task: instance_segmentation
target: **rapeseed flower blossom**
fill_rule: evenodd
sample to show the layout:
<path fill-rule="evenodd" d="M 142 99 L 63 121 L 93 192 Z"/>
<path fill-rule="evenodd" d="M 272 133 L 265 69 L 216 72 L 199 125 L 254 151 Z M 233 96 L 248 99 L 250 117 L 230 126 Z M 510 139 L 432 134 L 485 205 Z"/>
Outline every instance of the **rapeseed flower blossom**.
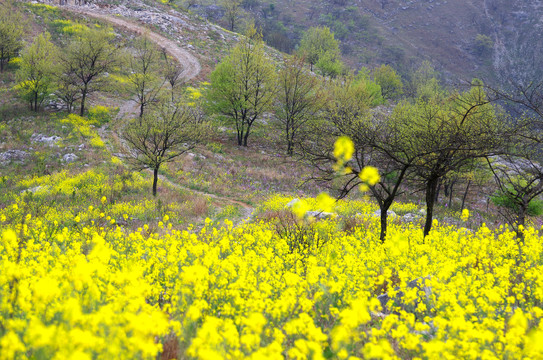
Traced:
<path fill-rule="evenodd" d="M 130 220 L 137 213 L 154 206 L 143 202 L 109 204 L 95 178 L 84 174 L 72 177 L 60 175 L 24 180 L 30 186 L 57 187 L 70 195 L 76 182 L 83 179 L 92 185 L 81 189 L 92 194 L 93 204 L 79 207 L 77 211 L 27 215 L 22 196 L 0 210 L 0 320 L 0 358 L 130 358 L 155 359 L 174 342 L 182 357 L 198 359 L 279 358 L 316 359 L 415 358 L 541 358 L 543 303 L 543 244 L 540 231 L 525 225 L 523 242 L 518 242 L 517 233 L 505 227 L 493 230 L 484 225 L 470 232 L 441 223 L 425 238 L 417 225 L 392 221 L 386 243 L 379 241 L 379 219 L 371 215 L 378 207 L 367 201 L 338 201 L 326 195 L 302 199 L 290 209 L 305 215 L 309 210 L 334 211 L 340 216 L 312 222 L 294 222 L 291 228 L 280 228 L 278 219 L 258 221 L 258 214 L 284 211 L 291 198 L 273 195 L 257 209 L 254 222 L 235 226 L 229 220 L 220 228 L 207 218 L 202 228 L 178 229 L 172 226 L 171 213 L 155 217 L 135 231 L 120 226 L 114 219 Z M 362 224 L 346 231 L 344 220 L 353 217 Z M 397 210 L 414 211 L 416 204 L 394 204 Z M 383 304 L 376 297 L 386 293 L 390 299 Z M 138 177 L 126 180 L 139 184 Z"/>

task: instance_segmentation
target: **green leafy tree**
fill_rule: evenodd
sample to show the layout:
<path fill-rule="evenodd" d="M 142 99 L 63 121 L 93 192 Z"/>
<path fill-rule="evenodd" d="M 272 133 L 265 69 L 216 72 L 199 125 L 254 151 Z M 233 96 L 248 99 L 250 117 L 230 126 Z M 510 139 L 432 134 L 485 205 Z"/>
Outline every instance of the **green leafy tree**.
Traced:
<path fill-rule="evenodd" d="M 118 58 L 117 49 L 113 44 L 113 35 L 110 28 L 93 28 L 84 31 L 75 37 L 61 54 L 60 58 L 62 66 L 62 73 L 72 76 L 77 80 L 76 84 L 81 95 L 80 100 L 80 115 L 84 115 L 86 100 L 89 94 L 102 88 L 107 72 L 111 70 Z"/>
<path fill-rule="evenodd" d="M 415 99 L 420 98 L 427 100 L 431 98 L 442 97 L 443 91 L 439 79 L 440 75 L 429 61 L 424 61 L 421 65 L 412 75 L 407 87 L 407 95 Z"/>
<path fill-rule="evenodd" d="M 344 72 L 344 66 L 342 62 L 330 52 L 326 52 L 320 57 L 315 65 L 315 69 L 316 69 L 318 73 L 324 77 L 329 77 L 334 78 Z"/>
<path fill-rule="evenodd" d="M 295 143 L 298 141 L 298 136 L 306 124 L 314 118 L 322 106 L 323 95 L 317 78 L 304 71 L 304 60 L 301 58 L 286 59 L 283 67 L 279 73 L 278 86 L 278 103 L 276 115 L 282 127 L 287 145 L 287 155 L 293 155 Z"/>
<path fill-rule="evenodd" d="M 374 81 L 370 79 L 368 70 L 366 68 L 362 68 L 356 76 L 356 81 L 364 88 L 365 96 L 365 100 L 364 100 L 369 107 L 375 107 L 384 104 L 385 101 L 383 97 L 380 85 Z"/>
<path fill-rule="evenodd" d="M 300 42 L 298 50 L 300 56 L 304 57 L 309 63 L 312 71 L 314 65 L 322 58 L 324 57 L 321 67 L 324 69 L 330 68 L 337 68 L 337 62 L 340 58 L 339 42 L 335 38 L 333 34 L 328 27 L 313 27 L 305 31 Z"/>
<path fill-rule="evenodd" d="M 127 159 L 135 169 L 140 170 L 149 169 L 153 171 L 153 179 L 152 192 L 155 197 L 157 193 L 158 173 L 161 166 L 166 163 L 171 162 L 181 155 L 192 149 L 207 138 L 210 132 L 209 127 L 202 118 L 193 116 L 189 105 L 180 100 L 172 102 L 168 99 L 162 102 L 152 111 L 146 114 L 140 119 L 134 119 L 127 123 L 123 131 L 120 135 L 128 147 L 126 151 Z"/>
<path fill-rule="evenodd" d="M 18 83 L 17 87 L 20 96 L 29 103 L 32 110 L 37 111 L 43 102 L 50 94 L 53 90 L 54 84 L 55 65 L 57 57 L 57 49 L 54 44 L 50 41 L 51 38 L 49 33 L 42 33 L 36 38 L 32 44 L 22 51 L 20 67 L 16 74 Z"/>
<path fill-rule="evenodd" d="M 474 48 L 476 55 L 481 56 L 485 56 L 491 54 L 494 46 L 494 42 L 493 41 L 489 36 L 481 34 L 478 34 L 475 39 L 474 44 Z"/>
<path fill-rule="evenodd" d="M 382 65 L 375 69 L 373 73 L 374 81 L 380 85 L 382 94 L 383 97 L 388 100 L 394 100 L 398 98 L 402 95 L 403 91 L 403 84 L 401 78 L 391 66 L 387 65 Z"/>
<path fill-rule="evenodd" d="M 9 0 L 0 4 L 0 72 L 3 72 L 6 66 L 12 58 L 16 57 L 23 46 L 22 37 L 24 33 L 24 23 L 20 12 L 16 10 L 14 6 Z"/>
<path fill-rule="evenodd" d="M 254 28 L 250 28 L 248 34 L 233 48 L 231 53 L 220 62 L 211 75 L 211 86 L 208 96 L 209 107 L 213 111 L 227 117 L 233 121 L 237 132 L 237 141 L 239 146 L 247 146 L 249 135 L 254 124 L 262 114 L 271 109 L 275 98 L 276 88 L 276 70 L 273 62 L 265 53 L 261 37 Z"/>
<path fill-rule="evenodd" d="M 236 24 L 242 13 L 241 3 L 242 4 L 241 0 L 220 0 L 220 4 L 224 10 L 225 14 L 224 15 L 228 24 L 230 31 L 234 31 Z"/>

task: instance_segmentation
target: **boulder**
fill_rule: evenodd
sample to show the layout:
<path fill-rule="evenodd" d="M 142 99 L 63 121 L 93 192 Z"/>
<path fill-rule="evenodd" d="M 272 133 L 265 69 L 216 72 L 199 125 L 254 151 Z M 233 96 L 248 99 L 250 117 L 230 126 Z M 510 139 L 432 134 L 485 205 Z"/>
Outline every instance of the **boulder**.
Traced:
<path fill-rule="evenodd" d="M 321 220 L 330 218 L 334 216 L 334 214 L 333 213 L 318 211 L 307 211 L 306 214 L 307 217 L 312 217 L 318 220 Z"/>
<path fill-rule="evenodd" d="M 407 213 L 403 215 L 402 218 L 405 222 L 412 222 L 418 220 L 420 217 L 420 215 L 413 213 Z"/>
<path fill-rule="evenodd" d="M 5 166 L 14 163 L 22 164 L 27 159 L 29 155 L 26 151 L 18 150 L 8 150 L 8 151 L 0 153 L 0 165 Z"/>
<path fill-rule="evenodd" d="M 71 163 L 77 161 L 79 157 L 76 155 L 72 153 L 67 153 L 69 154 L 65 154 L 62 158 L 63 162 L 67 163 Z"/>
<path fill-rule="evenodd" d="M 57 142 L 62 140 L 62 138 L 57 136 L 48 136 L 41 134 L 34 133 L 30 138 L 31 142 L 37 143 L 41 143 L 45 144 L 49 146 L 55 146 Z"/>
<path fill-rule="evenodd" d="M 397 217 L 397 215 L 394 211 L 390 210 L 387 211 L 387 216 L 392 218 Z M 380 217 L 381 215 L 381 210 L 378 210 L 373 213 L 373 216 Z"/>

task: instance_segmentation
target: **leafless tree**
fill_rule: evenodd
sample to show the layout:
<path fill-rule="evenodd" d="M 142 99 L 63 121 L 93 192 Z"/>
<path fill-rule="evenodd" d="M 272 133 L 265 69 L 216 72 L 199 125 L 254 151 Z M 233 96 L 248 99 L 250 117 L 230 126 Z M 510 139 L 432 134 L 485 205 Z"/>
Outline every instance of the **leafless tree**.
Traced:
<path fill-rule="evenodd" d="M 153 112 L 147 113 L 140 119 L 135 119 L 128 123 L 120 135 L 129 147 L 125 152 L 129 161 L 137 171 L 148 169 L 153 170 L 153 178 L 152 193 L 156 197 L 159 170 L 162 164 L 173 161 L 181 155 L 191 150 L 208 136 L 209 130 L 207 124 L 190 115 L 189 106 L 179 101 L 175 102 L 165 101 L 156 107 Z"/>

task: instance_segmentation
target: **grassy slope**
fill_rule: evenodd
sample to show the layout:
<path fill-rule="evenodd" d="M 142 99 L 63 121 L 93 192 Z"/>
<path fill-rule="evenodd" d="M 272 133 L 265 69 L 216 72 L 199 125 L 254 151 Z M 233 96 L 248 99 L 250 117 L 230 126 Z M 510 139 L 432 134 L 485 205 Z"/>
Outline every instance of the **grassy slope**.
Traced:
<path fill-rule="evenodd" d="M 90 205 L 101 207 L 100 197 L 106 196 L 108 203 L 116 208 L 114 215 L 127 226 L 136 228 L 145 223 L 153 223 L 167 213 L 184 229 L 189 223 L 202 224 L 205 217 L 221 220 L 225 218 L 241 219 L 270 194 L 280 193 L 292 196 L 313 196 L 322 190 L 311 184 L 302 184 L 309 170 L 283 156 L 277 131 L 271 130 L 265 125 L 259 123 L 253 132 L 248 149 L 235 147 L 235 132 L 224 123 L 208 143 L 160 170 L 163 177 L 159 184 L 159 196 L 155 200 L 150 194 L 150 176 L 146 172 L 135 174 L 112 156 L 120 150 L 115 134 L 124 121 L 113 118 L 99 129 L 90 127 L 91 135 L 85 136 L 78 132 L 72 121 L 66 121 L 67 114 L 47 112 L 36 114 L 28 111 L 11 90 L 14 82 L 13 68 L 2 75 L 3 84 L 1 106 L 2 121 L 0 129 L 0 152 L 9 149 L 28 150 L 29 158 L 22 164 L 11 164 L 3 168 L 1 206 L 7 206 L 13 196 L 40 185 L 56 185 L 55 192 L 39 193 L 37 204 L 47 204 L 48 208 L 66 209 L 66 218 L 73 217 Z M 223 56 L 231 43 L 221 37 L 219 44 L 213 45 L 212 37 L 202 33 L 199 41 L 206 46 L 195 48 L 204 64 L 207 58 Z M 130 96 L 121 87 L 110 93 L 96 93 L 90 103 L 106 105 L 113 109 Z M 468 201 L 470 209 L 477 208 L 490 223 L 498 222 L 497 217 L 488 215 L 488 206 L 477 193 L 482 189 L 474 187 Z M 60 136 L 63 140 L 53 146 L 29 142 L 33 133 L 49 136 Z M 54 32 L 45 15 L 35 18 L 33 34 L 46 28 Z M 61 159 L 67 153 L 75 153 L 80 158 L 72 164 L 65 164 Z M 89 171 L 102 175 L 99 181 L 90 181 L 88 177 L 75 177 Z M 438 208 L 438 218 L 454 217 L 454 210 Z M 91 145 L 91 139 L 100 135 L 105 142 L 105 147 Z M 58 12 L 54 18 L 74 18 L 71 14 Z M 420 197 L 416 194 L 403 199 L 418 202 Z M 207 26 L 203 21 L 196 19 L 193 26 Z M 132 34 L 119 32 L 124 39 L 132 38 Z M 230 39 L 235 39 L 235 35 L 230 33 Z M 281 57 L 275 51 L 273 57 Z M 202 81 L 208 76 L 204 72 Z M 128 221 L 123 219 L 127 213 Z M 29 181 L 37 176 L 38 180 Z M 79 180 L 74 183 L 72 177 Z"/>
<path fill-rule="evenodd" d="M 542 61 L 539 41 L 540 35 L 541 8 L 534 2 L 518 1 L 449 0 L 445 1 L 423 0 L 386 0 L 334 1 L 278 0 L 274 2 L 274 12 L 264 18 L 263 12 L 270 7 L 270 2 L 264 1 L 247 10 L 263 24 L 282 24 L 277 29 L 283 27 L 283 35 L 290 39 L 292 47 L 297 43 L 303 30 L 311 26 L 322 25 L 330 26 L 337 34 L 346 33 L 341 38 L 345 61 L 355 69 L 365 66 L 371 67 L 383 63 L 390 63 L 405 75 L 424 60 L 430 60 L 445 76 L 447 80 L 454 83 L 461 79 L 470 79 L 475 76 L 491 82 L 502 80 L 504 76 L 524 77 L 537 75 Z M 493 54 L 477 55 L 474 50 L 474 41 L 478 33 L 489 36 L 496 45 Z M 522 67 L 509 64 L 511 58 Z"/>

